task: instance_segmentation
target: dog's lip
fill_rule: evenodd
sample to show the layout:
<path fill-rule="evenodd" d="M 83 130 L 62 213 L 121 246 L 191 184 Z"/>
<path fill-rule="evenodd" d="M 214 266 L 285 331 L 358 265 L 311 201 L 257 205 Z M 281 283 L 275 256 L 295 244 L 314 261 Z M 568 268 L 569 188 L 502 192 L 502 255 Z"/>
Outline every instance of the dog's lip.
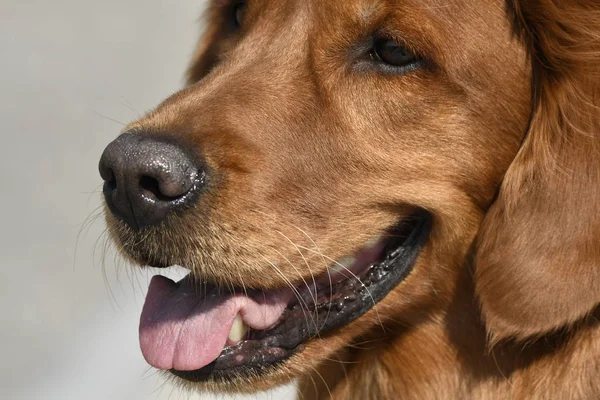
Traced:
<path fill-rule="evenodd" d="M 213 361 L 228 347 L 234 346 L 254 332 L 267 331 L 279 323 L 287 309 L 292 310 L 297 306 L 307 310 L 312 306 L 331 302 L 331 298 L 324 297 L 321 293 L 329 291 L 333 297 L 332 288 L 343 280 L 355 279 L 359 282 L 366 271 L 380 259 L 387 239 L 377 237 L 366 243 L 353 257 L 347 257 L 337 262 L 323 274 L 312 279 L 303 280 L 300 284 L 279 289 L 229 289 L 216 287 L 205 282 L 197 282 L 191 274 L 177 283 L 160 275 L 154 277 L 151 281 L 140 321 L 140 346 L 143 354 L 149 364 L 159 369 L 198 370 Z"/>
<path fill-rule="evenodd" d="M 370 309 L 410 273 L 422 246 L 429 234 L 431 218 L 429 214 L 423 211 L 403 221 L 411 220 L 409 225 L 403 223 L 404 228 L 399 234 L 405 234 L 405 239 L 379 241 L 370 244 L 366 255 L 358 253 L 358 260 L 362 258 L 362 262 L 355 262 L 349 272 L 342 268 L 338 269 L 332 268 L 325 274 L 315 280 L 311 286 L 304 283 L 295 288 L 297 296 L 292 296 L 278 320 L 273 326 L 262 330 L 253 328 L 239 343 L 225 342 L 220 354 L 216 354 L 216 360 L 201 368 L 193 370 L 170 369 L 172 373 L 186 380 L 197 382 L 211 379 L 228 380 L 241 375 L 252 376 L 271 368 L 302 349 L 307 341 L 316 336 L 321 336 L 334 329 L 349 323 Z M 373 260 L 365 266 L 365 261 Z"/>

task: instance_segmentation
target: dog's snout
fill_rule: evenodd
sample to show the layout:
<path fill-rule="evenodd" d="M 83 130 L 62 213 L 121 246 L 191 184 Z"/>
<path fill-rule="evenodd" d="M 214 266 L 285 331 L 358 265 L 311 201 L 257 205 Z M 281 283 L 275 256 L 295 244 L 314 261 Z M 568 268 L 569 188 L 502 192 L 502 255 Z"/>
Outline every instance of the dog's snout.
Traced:
<path fill-rule="evenodd" d="M 105 182 L 103 192 L 108 206 L 113 215 L 127 223 L 132 228 L 139 229 L 158 224 L 174 211 L 183 209 L 193 203 L 204 181 L 205 172 L 198 164 L 193 156 L 188 153 L 184 147 L 172 140 L 134 132 L 123 134 L 107 146 L 100 159 L 99 168 L 100 174 Z"/>

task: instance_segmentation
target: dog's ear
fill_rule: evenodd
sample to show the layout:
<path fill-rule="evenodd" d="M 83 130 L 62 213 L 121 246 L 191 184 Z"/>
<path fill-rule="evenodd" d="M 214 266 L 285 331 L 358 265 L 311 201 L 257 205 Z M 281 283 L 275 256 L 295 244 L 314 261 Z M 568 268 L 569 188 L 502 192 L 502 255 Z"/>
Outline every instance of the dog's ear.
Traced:
<path fill-rule="evenodd" d="M 530 125 L 519 152 L 506 173 L 497 198 L 485 217 L 476 245 L 475 271 L 476 287 L 487 328 L 493 341 L 509 338 L 522 340 L 544 334 L 573 323 L 592 311 L 600 302 L 600 10 L 596 0 L 509 0 L 508 13 L 513 20 L 516 35 L 528 49 L 532 67 L 532 112 Z"/>
<path fill-rule="evenodd" d="M 226 15 L 223 11 L 223 6 L 217 4 L 213 4 L 208 7 L 203 14 L 202 21 L 204 28 L 187 72 L 187 84 L 191 85 L 197 82 L 207 75 L 218 62 L 222 50 L 221 45 L 231 33 L 227 31 L 228 25 L 224 19 Z"/>

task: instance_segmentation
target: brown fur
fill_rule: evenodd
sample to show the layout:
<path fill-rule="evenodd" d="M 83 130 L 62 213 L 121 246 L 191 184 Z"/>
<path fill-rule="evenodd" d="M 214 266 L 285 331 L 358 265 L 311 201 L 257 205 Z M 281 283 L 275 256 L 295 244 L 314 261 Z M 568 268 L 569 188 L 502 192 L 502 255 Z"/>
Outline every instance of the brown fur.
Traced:
<path fill-rule="evenodd" d="M 208 12 L 208 25 L 189 72 L 190 86 L 170 98 L 143 119 L 127 127 L 176 136 L 194 146 L 209 166 L 209 188 L 196 208 L 183 216 L 171 216 L 168 225 L 140 235 L 108 216 L 111 233 L 129 257 L 142 264 L 180 264 L 191 268 L 193 274 L 215 282 L 262 288 L 279 287 L 323 273 L 331 261 L 351 253 L 416 207 L 428 210 L 435 218 L 431 236 L 410 276 L 367 314 L 333 333 L 310 341 L 307 347 L 269 375 L 227 386 L 207 384 L 204 389 L 258 391 L 299 376 L 302 399 L 458 399 L 596 398 L 600 393 L 600 326 L 597 322 L 600 284 L 600 5 L 594 0 L 517 0 L 480 2 L 473 0 L 362 0 L 334 1 L 250 0 L 240 33 L 228 29 L 229 0 L 214 0 Z M 429 62 L 422 68 L 400 76 L 360 67 L 359 48 L 373 32 L 387 30 Z"/>

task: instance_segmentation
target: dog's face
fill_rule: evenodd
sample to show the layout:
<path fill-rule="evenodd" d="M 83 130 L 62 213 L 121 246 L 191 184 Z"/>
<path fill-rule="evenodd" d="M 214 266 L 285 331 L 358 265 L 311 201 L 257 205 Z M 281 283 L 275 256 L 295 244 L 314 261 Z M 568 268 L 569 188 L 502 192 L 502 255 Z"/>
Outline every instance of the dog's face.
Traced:
<path fill-rule="evenodd" d="M 190 85 L 133 125 L 102 161 L 108 207 L 107 219 L 111 234 L 128 258 L 141 265 L 162 266 L 181 265 L 190 269 L 190 277 L 178 285 L 161 280 L 153 282 L 141 322 L 142 350 L 150 363 L 192 382 L 208 382 L 220 389 L 257 390 L 308 372 L 356 339 L 395 324 L 412 324 L 417 319 L 444 308 L 451 300 L 456 281 L 479 226 L 526 132 L 530 111 L 530 70 L 523 45 L 513 38 L 503 2 L 382 0 L 314 1 L 252 0 L 247 2 L 214 0 L 208 13 L 207 28 L 190 71 Z M 175 189 L 174 170 L 184 189 Z M 184 305 L 189 297 L 199 300 L 193 305 Z M 131 165 L 136 156 L 144 165 Z"/>

